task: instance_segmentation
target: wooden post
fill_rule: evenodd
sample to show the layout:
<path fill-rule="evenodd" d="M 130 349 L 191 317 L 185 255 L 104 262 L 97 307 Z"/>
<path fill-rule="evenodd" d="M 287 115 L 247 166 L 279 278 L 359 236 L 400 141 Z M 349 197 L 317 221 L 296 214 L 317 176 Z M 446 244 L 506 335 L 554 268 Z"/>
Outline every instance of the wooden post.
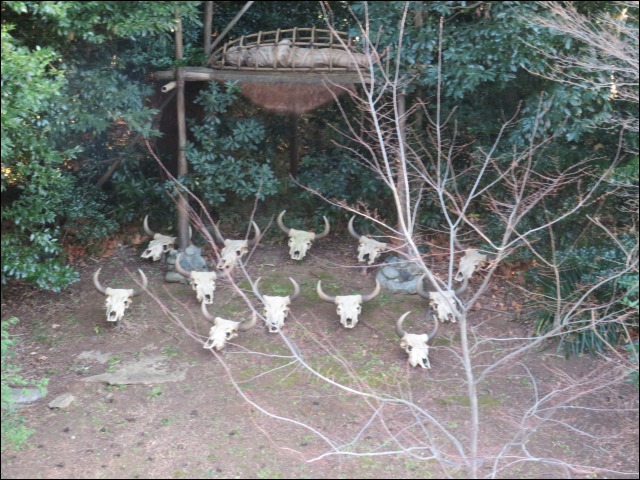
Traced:
<path fill-rule="evenodd" d="M 407 197 L 408 193 L 406 189 L 408 180 L 407 180 L 405 168 L 402 164 L 403 160 L 402 156 L 399 153 L 397 160 L 397 169 L 396 186 L 400 203 L 399 214 L 404 221 L 406 225 L 408 225 L 409 215 L 407 204 Z M 406 151 L 406 95 L 403 89 L 398 96 L 398 110 L 399 136 L 398 141 L 402 151 Z M 400 217 L 398 220 L 398 228 L 400 223 Z"/>
<path fill-rule="evenodd" d="M 184 177 L 188 172 L 188 167 L 184 150 L 186 145 L 186 128 L 185 109 L 184 88 L 185 84 L 184 79 L 184 70 L 182 66 L 183 50 L 182 25 L 179 13 L 176 9 L 175 15 L 176 23 L 175 39 L 176 45 L 176 51 L 175 55 L 176 59 L 176 92 L 178 135 L 178 143 L 177 174 L 178 178 Z M 183 251 L 190 244 L 189 230 L 188 199 L 183 193 L 178 200 L 177 224 L 178 236 L 178 248 Z"/>
<path fill-rule="evenodd" d="M 211 44 L 213 8 L 214 1 L 205 1 L 204 26 L 204 48 L 205 58 L 208 59 L 211 53 Z"/>

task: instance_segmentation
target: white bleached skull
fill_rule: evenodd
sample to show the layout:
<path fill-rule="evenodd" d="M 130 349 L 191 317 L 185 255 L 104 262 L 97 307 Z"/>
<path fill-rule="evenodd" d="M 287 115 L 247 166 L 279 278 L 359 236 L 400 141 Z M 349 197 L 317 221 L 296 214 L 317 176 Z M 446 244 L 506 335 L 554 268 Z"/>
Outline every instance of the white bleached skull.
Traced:
<path fill-rule="evenodd" d="M 221 252 L 221 258 L 217 265 L 217 269 L 222 270 L 230 270 L 234 268 L 238 260 L 244 256 L 249 250 L 248 240 L 228 240 L 223 241 L 225 246 Z"/>
<path fill-rule="evenodd" d="M 95 288 L 106 297 L 105 303 L 107 314 L 107 321 L 118 323 L 123 317 L 127 308 L 131 305 L 132 298 L 141 294 L 143 290 L 137 289 L 123 289 L 105 288 L 100 284 L 99 277 L 101 267 L 94 273 L 93 280 Z M 143 284 L 143 288 L 146 288 L 148 284 L 147 278 L 143 272 L 139 269 Z"/>
<path fill-rule="evenodd" d="M 340 322 L 344 328 L 354 328 L 358 322 L 362 307 L 362 303 L 373 299 L 379 294 L 381 285 L 376 279 L 376 286 L 373 292 L 367 295 L 362 295 L 330 296 L 324 293 L 321 287 L 321 281 L 318 282 L 317 287 L 317 291 L 318 295 L 322 300 L 337 304 L 337 312 L 340 317 Z"/>
<path fill-rule="evenodd" d="M 202 303 L 209 304 L 213 304 L 214 293 L 216 286 L 216 282 L 217 276 L 216 272 L 201 272 L 191 271 L 191 278 L 190 283 L 193 289 L 197 294 L 197 300 Z"/>
<path fill-rule="evenodd" d="M 368 261 L 369 265 L 373 264 L 376 259 L 380 256 L 380 254 L 388 249 L 388 244 L 386 243 L 380 242 L 363 235 L 358 234 L 353 227 L 353 222 L 356 216 L 352 216 L 348 224 L 348 231 L 353 237 L 359 240 L 358 253 L 358 261 L 363 262 Z"/>
<path fill-rule="evenodd" d="M 168 253 L 175 248 L 177 237 L 173 237 L 156 233 L 154 236 L 153 240 L 150 241 L 148 246 L 142 254 L 141 257 L 146 259 L 151 257 L 153 261 L 158 261 L 163 255 Z"/>
<path fill-rule="evenodd" d="M 325 229 L 321 234 L 293 229 L 285 226 L 283 222 L 283 217 L 286 211 L 284 209 L 279 215 L 277 219 L 277 224 L 282 231 L 289 236 L 289 241 L 288 241 L 290 257 L 294 260 L 300 260 L 305 257 L 314 240 L 322 239 L 327 236 L 330 231 L 330 226 L 327 219 L 324 215 Z"/>
<path fill-rule="evenodd" d="M 224 270 L 231 271 L 240 259 L 249 252 L 249 248 L 257 244 L 261 237 L 261 233 L 256 223 L 252 221 L 251 223 L 255 231 L 254 239 L 237 240 L 225 239 L 219 231 L 217 225 L 214 225 L 214 233 L 216 238 L 220 244 L 224 245 L 224 247 L 221 251 L 220 255 L 220 259 L 216 267 L 219 270 Z"/>
<path fill-rule="evenodd" d="M 290 280 L 294 287 L 294 292 L 289 296 L 273 296 L 261 295 L 258 288 L 258 284 L 261 278 L 258 278 L 254 284 L 254 292 L 261 300 L 265 308 L 264 314 L 269 332 L 276 333 L 283 327 L 285 319 L 288 316 L 290 303 L 295 300 L 300 294 L 300 289 L 298 284 L 291 277 Z"/>
<path fill-rule="evenodd" d="M 311 246 L 313 241 L 316 237 L 315 233 L 312 232 L 302 231 L 291 228 L 289 231 L 289 237 L 288 244 L 290 257 L 294 260 L 302 260 Z"/>
<path fill-rule="evenodd" d="M 465 291 L 468 285 L 469 278 L 465 277 L 462 286 L 454 290 L 448 290 L 440 292 L 434 291 L 425 292 L 422 284 L 424 275 L 418 279 L 416 286 L 417 293 L 429 301 L 429 307 L 435 310 L 437 319 L 441 322 L 450 321 L 456 324 L 458 315 L 457 302 L 458 295 Z"/>
<path fill-rule="evenodd" d="M 473 274 L 478 266 L 485 263 L 487 260 L 487 254 L 480 254 L 479 250 L 471 249 L 467 249 L 464 256 L 461 258 L 458 271 L 455 277 L 455 281 L 462 281 L 466 278 L 470 278 Z"/>
<path fill-rule="evenodd" d="M 211 304 L 213 303 L 214 293 L 216 286 L 217 272 L 199 272 L 194 270 L 190 271 L 185 270 L 181 263 L 182 252 L 176 257 L 175 268 L 178 273 L 184 277 L 190 280 L 190 284 L 197 295 L 197 300 L 202 303 Z"/>
<path fill-rule="evenodd" d="M 411 334 L 404 332 L 402 325 L 405 319 L 410 312 L 406 312 L 399 319 L 396 324 L 396 333 L 401 340 L 400 347 L 404 349 L 409 356 L 408 360 L 409 364 L 413 367 L 419 366 L 424 369 L 430 369 L 429 354 L 429 344 L 434 340 L 438 327 L 438 321 L 435 316 L 435 328 L 430 334 Z"/>
<path fill-rule="evenodd" d="M 204 343 L 204 348 L 209 349 L 213 348 L 218 351 L 223 349 L 227 342 L 237 337 L 239 332 L 247 331 L 255 326 L 257 319 L 255 311 L 251 320 L 240 322 L 224 319 L 220 317 L 213 318 L 209 313 L 204 302 L 201 305 L 202 312 L 206 319 L 213 321 L 214 325 L 210 328 L 208 340 Z"/>
<path fill-rule="evenodd" d="M 364 235 L 359 238 L 358 255 L 358 262 L 364 262 L 368 259 L 368 264 L 371 265 L 388 247 L 387 243 L 379 242 Z"/>
<path fill-rule="evenodd" d="M 151 257 L 153 261 L 158 261 L 162 256 L 168 254 L 171 250 L 175 249 L 175 245 L 178 237 L 173 237 L 156 233 L 150 230 L 148 223 L 148 215 L 144 218 L 143 226 L 146 234 L 152 238 L 147 248 L 142 254 L 141 257 L 146 259 Z"/>

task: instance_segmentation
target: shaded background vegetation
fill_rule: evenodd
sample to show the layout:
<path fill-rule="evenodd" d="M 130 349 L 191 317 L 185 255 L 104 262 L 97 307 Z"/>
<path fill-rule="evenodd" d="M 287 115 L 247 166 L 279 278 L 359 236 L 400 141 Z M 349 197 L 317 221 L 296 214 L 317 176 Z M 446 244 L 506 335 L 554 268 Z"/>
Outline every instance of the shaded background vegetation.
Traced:
<path fill-rule="evenodd" d="M 173 12 L 178 8 L 184 23 L 185 65 L 198 66 L 205 62 L 202 46 L 202 2 L 2 2 L 2 285 L 18 281 L 57 291 L 78 279 L 69 254 L 100 254 L 107 238 L 133 224 L 138 230 L 145 213 L 153 219 L 154 231 L 170 231 L 175 225 L 175 208 L 166 177 L 147 150 L 143 140 L 150 139 L 170 171 L 174 171 L 173 103 L 165 105 L 151 74 L 174 66 Z M 513 149 L 524 148 L 530 141 L 535 117 L 541 105 L 545 113 L 542 133 L 555 134 L 540 160 L 550 172 L 587 160 L 594 171 L 604 171 L 617 159 L 616 174 L 601 190 L 601 200 L 590 211 L 628 250 L 637 252 L 637 200 L 638 176 L 637 129 L 622 129 L 625 119 L 637 118 L 637 104 L 612 95 L 610 71 L 581 71 L 604 86 L 596 89 L 552 80 L 553 58 L 591 54 L 591 46 L 530 21 L 536 15 L 552 15 L 536 2 L 434 2 L 411 2 L 409 24 L 402 41 L 401 73 L 412 81 L 407 92 L 409 106 L 434 105 L 437 76 L 438 24 L 444 17 L 442 103 L 444 114 L 455 111 L 459 169 L 473 166 L 475 153 L 493 144 L 502 121 L 519 110 L 521 118 L 495 156 L 507 162 Z M 290 220 L 318 225 L 323 214 L 344 225 L 349 215 L 289 181 L 290 117 L 265 111 L 244 99 L 237 84 L 202 83 L 188 86 L 189 142 L 187 151 L 190 173 L 184 181 L 223 225 L 234 225 L 239 229 L 248 223 L 246 200 L 259 196 L 258 223 L 262 224 L 285 207 Z M 332 200 L 365 206 L 392 224 L 394 215 L 385 186 L 342 145 L 341 117 L 332 103 L 299 117 L 300 166 L 296 180 Z M 569 217 L 558 228 L 554 254 L 564 259 L 563 281 L 568 294 L 578 286 L 626 264 L 621 248 L 604 231 Z M 327 2 L 333 26 L 357 35 L 356 21 L 368 13 L 381 51 L 386 48 L 388 61 L 394 62 L 403 2 Z M 255 2 L 224 41 L 260 31 L 299 26 L 326 28 L 326 18 L 317 2 Z M 592 294 L 607 299 L 615 294 L 620 309 L 635 305 L 636 313 L 630 324 L 637 326 L 638 270 L 601 287 Z M 602 336 L 615 343 L 623 325 L 611 322 L 598 336 L 584 332 L 565 336 L 568 352 L 602 349 Z M 577 202 L 578 189 L 570 185 L 526 218 L 531 226 Z M 218 36 L 245 2 L 214 2 L 213 33 Z M 579 2 L 578 7 L 586 19 L 597 19 L 602 14 L 618 15 L 626 5 L 613 2 Z M 428 120 L 418 108 L 410 120 L 410 142 L 428 145 L 425 126 Z M 531 266 L 528 281 L 540 290 L 553 289 L 543 269 Z M 425 236 L 436 232 L 442 219 L 426 207 L 421 218 Z M 541 332 L 552 324 L 551 315 L 542 304 L 534 313 Z M 637 33 L 628 42 L 637 44 L 638 7 L 628 9 L 626 21 Z M 478 203 L 476 216 L 492 226 L 492 211 Z M 551 245 L 548 231 L 540 231 L 536 243 Z M 458 187 L 463 191 L 471 179 L 460 177 Z M 425 206 L 435 200 L 426 191 Z"/>

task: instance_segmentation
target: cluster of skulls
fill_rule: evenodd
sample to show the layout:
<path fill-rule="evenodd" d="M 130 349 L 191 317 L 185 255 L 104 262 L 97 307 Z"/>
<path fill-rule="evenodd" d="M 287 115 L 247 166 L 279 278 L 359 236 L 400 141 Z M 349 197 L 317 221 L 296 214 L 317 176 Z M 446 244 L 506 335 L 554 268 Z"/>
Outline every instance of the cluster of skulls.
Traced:
<path fill-rule="evenodd" d="M 457 306 L 458 296 L 466 290 L 469 280 L 479 265 L 486 261 L 486 256 L 477 250 L 466 250 L 454 279 L 464 282 L 458 289 L 446 290 L 438 287 L 435 291 L 425 291 L 423 285 L 424 275 L 417 282 L 417 293 L 428 301 L 427 318 L 431 317 L 435 325 L 431 332 L 424 334 L 411 334 L 404 331 L 403 324 L 410 312 L 404 313 L 396 322 L 395 331 L 400 340 L 400 345 L 408 355 L 410 365 L 414 367 L 430 368 L 428 353 L 439 327 L 439 323 L 448 321 L 455 322 L 458 315 Z M 216 281 L 220 273 L 215 272 L 188 270 L 182 264 L 182 254 L 178 254 L 175 263 L 175 270 L 190 282 L 199 302 L 204 317 L 213 323 L 203 348 L 220 350 L 240 332 L 248 331 L 257 324 L 257 316 L 255 309 L 251 319 L 239 322 L 212 316 L 206 308 L 213 303 Z M 332 296 L 325 293 L 319 280 L 315 289 L 320 300 L 336 304 L 341 326 L 351 329 L 357 325 L 363 304 L 377 297 L 382 289 L 377 279 L 374 290 L 367 294 L 340 295 Z M 261 294 L 258 287 L 261 277 L 253 285 L 253 291 L 263 304 L 266 324 L 269 332 L 276 333 L 281 330 L 289 313 L 291 303 L 300 296 L 301 288 L 293 278 L 289 278 L 293 286 L 293 292 L 286 296 L 271 296 Z M 94 287 L 106 297 L 107 320 L 115 323 L 119 330 L 125 311 L 131 304 L 132 298 L 141 294 L 148 285 L 147 276 L 140 270 L 142 288 L 122 289 L 104 288 L 99 281 L 100 267 L 93 276 Z M 260 230 L 255 222 L 250 222 L 256 232 L 252 239 L 238 240 L 225 239 L 214 224 L 215 239 L 223 246 L 217 268 L 221 272 L 230 272 L 238 262 L 261 238 Z M 276 220 L 279 228 L 289 236 L 290 257 L 297 261 L 304 258 L 313 241 L 327 236 L 330 230 L 329 221 L 324 216 L 325 228 L 321 234 L 297 230 L 285 226 L 283 220 L 286 211 L 282 211 Z M 156 261 L 175 251 L 176 238 L 155 233 L 148 227 L 148 216 L 143 221 L 144 230 L 152 239 L 148 247 L 142 254 L 142 258 L 151 258 Z M 382 252 L 388 249 L 388 245 L 358 234 L 353 227 L 354 216 L 348 223 L 349 234 L 359 240 L 358 261 L 372 264 Z"/>

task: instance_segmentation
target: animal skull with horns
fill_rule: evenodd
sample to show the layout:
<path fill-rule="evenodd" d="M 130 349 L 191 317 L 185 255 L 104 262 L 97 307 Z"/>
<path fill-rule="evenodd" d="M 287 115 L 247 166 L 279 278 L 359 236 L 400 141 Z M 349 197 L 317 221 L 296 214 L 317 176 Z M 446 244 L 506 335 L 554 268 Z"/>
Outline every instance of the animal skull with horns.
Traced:
<path fill-rule="evenodd" d="M 148 223 L 148 214 L 143 221 L 143 225 L 145 233 L 152 238 L 146 250 L 141 255 L 142 258 L 152 258 L 153 261 L 158 261 L 161 257 L 166 255 L 171 252 L 174 248 L 178 237 L 173 237 L 156 233 L 150 230 Z M 190 239 L 192 232 L 190 226 Z"/>
<path fill-rule="evenodd" d="M 245 240 L 234 240 L 226 239 L 222 236 L 217 227 L 214 224 L 214 233 L 217 240 L 225 247 L 221 250 L 220 259 L 216 267 L 219 270 L 224 270 L 231 271 L 235 266 L 238 260 L 244 256 L 249 251 L 249 247 L 253 247 L 261 239 L 261 233 L 256 223 L 252 221 L 251 223 L 256 231 L 253 239 Z"/>
<path fill-rule="evenodd" d="M 477 267 L 483 264 L 487 261 L 487 254 L 480 254 L 479 250 L 473 249 L 466 249 L 464 257 L 461 258 L 458 271 L 455 277 L 455 281 L 462 281 L 471 277 L 475 271 Z"/>
<path fill-rule="evenodd" d="M 286 210 L 283 210 L 279 215 L 277 219 L 277 224 L 282 231 L 289 236 L 289 240 L 288 244 L 290 248 L 289 254 L 293 260 L 300 260 L 304 258 L 313 241 L 321 239 L 327 236 L 330 231 L 330 225 L 326 217 L 324 215 L 325 228 L 323 232 L 319 234 L 313 232 L 301 231 L 286 227 L 283 222 L 283 218 Z"/>
<path fill-rule="evenodd" d="M 179 253 L 176 259 L 175 268 L 178 273 L 184 277 L 190 280 L 193 289 L 197 294 L 197 300 L 202 303 L 211 304 L 213 303 L 214 293 L 216 285 L 214 281 L 218 278 L 216 272 L 208 272 L 188 271 L 183 268 L 180 262 L 182 253 Z"/>
<path fill-rule="evenodd" d="M 323 300 L 337 305 L 337 312 L 340 317 L 340 323 L 346 328 L 354 328 L 359 319 L 358 317 L 361 312 L 362 304 L 375 298 L 380 292 L 381 287 L 380 283 L 376 280 L 376 286 L 373 292 L 367 295 L 330 296 L 324 293 L 321 287 L 321 281 L 318 281 L 317 288 L 317 295 Z"/>
<path fill-rule="evenodd" d="M 437 319 L 442 322 L 449 321 L 454 323 L 457 322 L 456 317 L 457 314 L 456 299 L 459 295 L 465 291 L 468 285 L 469 278 L 465 277 L 462 285 L 458 288 L 454 290 L 448 290 L 440 292 L 435 291 L 427 292 L 424 289 L 423 284 L 424 274 L 418 280 L 416 286 L 416 290 L 418 294 L 430 302 L 430 307 L 435 310 Z"/>
<path fill-rule="evenodd" d="M 353 226 L 353 222 L 356 216 L 352 216 L 348 224 L 348 230 L 352 237 L 359 240 L 358 253 L 358 261 L 363 262 L 368 260 L 368 264 L 371 265 L 383 251 L 387 250 L 389 244 L 380 242 L 363 235 L 359 235 L 355 230 Z"/>
<path fill-rule="evenodd" d="M 142 289 L 124 289 L 104 288 L 99 281 L 100 268 L 93 274 L 93 282 L 96 289 L 101 293 L 106 296 L 107 321 L 116 322 L 116 329 L 120 330 L 122 325 L 118 323 L 123 317 L 126 309 L 130 306 L 132 298 L 142 293 Z M 147 288 L 148 282 L 147 278 L 142 270 L 138 270 L 142 278 L 143 288 Z"/>
<path fill-rule="evenodd" d="M 259 291 L 258 286 L 261 276 L 255 282 L 253 286 L 253 290 L 257 297 L 261 300 L 265 307 L 265 313 L 266 321 L 269 331 L 276 334 L 283 326 L 286 318 L 289 312 L 289 306 L 300 294 L 300 288 L 296 281 L 290 277 L 289 278 L 294 287 L 294 292 L 288 296 L 273 296 L 261 295 Z"/>
<path fill-rule="evenodd" d="M 254 311 L 251 319 L 240 322 L 228 320 L 218 317 L 213 317 L 207 310 L 205 302 L 201 302 L 201 309 L 204 316 L 208 321 L 213 321 L 214 325 L 210 329 L 208 340 L 205 343 L 203 347 L 209 349 L 214 348 L 219 351 L 224 348 L 227 342 L 237 337 L 239 332 L 244 332 L 249 330 L 255 326 L 258 317 Z"/>
<path fill-rule="evenodd" d="M 397 320 L 395 329 L 397 336 L 401 339 L 400 346 L 406 351 L 409 356 L 408 361 L 412 367 L 419 366 L 423 368 L 431 368 L 428 356 L 429 350 L 429 344 L 432 344 L 438 329 L 439 324 L 437 316 L 433 316 L 435 323 L 433 331 L 427 334 L 410 334 L 405 332 L 402 325 L 405 319 L 411 312 L 406 312 Z"/>

